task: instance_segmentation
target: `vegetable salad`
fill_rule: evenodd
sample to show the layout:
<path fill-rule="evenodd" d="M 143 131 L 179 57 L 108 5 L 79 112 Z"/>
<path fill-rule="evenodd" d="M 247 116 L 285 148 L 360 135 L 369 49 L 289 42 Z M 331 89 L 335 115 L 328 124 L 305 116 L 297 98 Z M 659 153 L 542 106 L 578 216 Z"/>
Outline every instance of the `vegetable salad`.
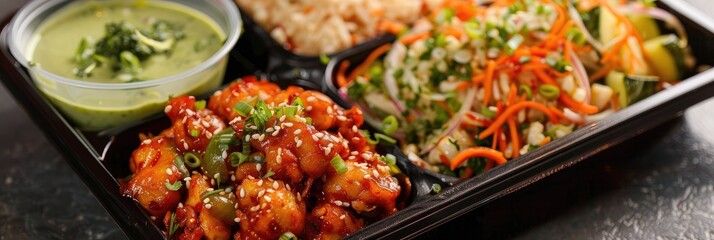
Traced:
<path fill-rule="evenodd" d="M 688 54 L 686 33 L 676 18 L 655 6 L 651 1 L 569 0 L 498 0 L 483 6 L 467 1 L 449 1 L 413 26 L 395 42 L 376 49 L 363 63 L 347 74 L 350 62 L 342 62 L 337 73 L 337 82 L 341 92 L 364 110 L 366 120 L 376 128 L 399 140 L 402 148 L 412 162 L 434 172 L 466 178 L 485 171 L 560 138 L 589 123 L 595 122 L 680 81 L 690 69 L 692 61 Z"/>

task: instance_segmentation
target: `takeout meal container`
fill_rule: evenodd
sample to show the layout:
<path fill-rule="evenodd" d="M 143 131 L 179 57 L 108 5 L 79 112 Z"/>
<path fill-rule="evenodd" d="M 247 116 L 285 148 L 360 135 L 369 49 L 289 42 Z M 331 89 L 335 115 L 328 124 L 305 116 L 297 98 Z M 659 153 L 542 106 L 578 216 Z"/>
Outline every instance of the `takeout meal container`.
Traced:
<path fill-rule="evenodd" d="M 191 95 L 203 94 L 216 89 L 223 81 L 228 54 L 234 46 L 242 32 L 242 22 L 238 11 L 231 0 L 201 1 L 189 0 L 171 1 L 203 13 L 217 23 L 227 37 L 221 48 L 204 62 L 187 71 L 161 78 L 144 81 L 121 83 L 96 83 L 64 77 L 45 69 L 40 65 L 32 65 L 32 56 L 28 56 L 31 51 L 31 38 L 45 20 L 75 1 L 67 0 L 56 1 L 32 1 L 20 10 L 8 27 L 8 46 L 11 53 L 23 67 L 27 69 L 37 88 L 50 99 L 53 104 L 70 120 L 80 127 L 87 130 L 100 130 L 119 125 L 123 125 L 141 120 L 160 112 L 169 96 L 174 95 L 193 94 Z M 113 2 L 106 0 L 102 2 Z"/>
<path fill-rule="evenodd" d="M 397 147 L 382 147 L 381 152 L 397 155 L 399 168 L 413 181 L 412 198 L 409 205 L 392 216 L 370 225 L 346 237 L 353 239 L 385 238 L 389 239 L 414 237 L 467 212 L 537 181 L 606 149 L 616 145 L 680 115 L 687 107 L 714 96 L 714 70 L 708 70 L 695 75 L 669 89 L 662 91 L 623 110 L 599 122 L 588 125 L 560 139 L 510 161 L 485 173 L 464 181 L 426 172 L 410 163 Z M 71 166 L 130 238 L 143 239 L 162 239 L 164 235 L 147 213 L 132 199 L 122 196 L 119 190 L 119 181 L 129 174 L 128 160 L 131 153 L 139 144 L 138 133 L 156 133 L 170 125 L 168 118 L 159 115 L 151 120 L 134 123 L 100 132 L 88 132 L 79 130 L 47 100 L 33 82 L 30 73 L 21 61 L 11 55 L 8 44 L 10 27 L 6 26 L 0 37 L 0 79 L 60 152 Z M 693 53 L 700 66 L 714 64 L 714 22 L 684 2 L 677 0 L 663 0 L 658 3 L 665 9 L 675 14 L 685 25 Z M 286 60 L 275 62 L 275 56 L 266 53 L 284 50 L 268 43 L 245 37 L 238 43 L 227 63 L 229 67 L 224 80 L 224 84 L 250 72 L 268 73 L 273 69 L 294 67 Z M 335 68 L 342 61 L 360 62 L 376 47 L 395 40 L 385 37 L 358 45 L 334 55 L 325 72 L 314 71 L 327 77 L 323 79 L 305 78 L 298 80 L 272 74 L 270 80 L 278 83 L 282 86 L 295 85 L 324 92 L 342 106 L 347 106 L 331 83 Z M 257 59 L 255 66 L 245 66 L 253 61 L 241 49 L 263 53 L 264 63 Z M 430 192 L 433 183 L 442 185 L 443 190 L 437 194 Z M 247 22 L 247 29 L 255 29 L 255 24 Z"/>

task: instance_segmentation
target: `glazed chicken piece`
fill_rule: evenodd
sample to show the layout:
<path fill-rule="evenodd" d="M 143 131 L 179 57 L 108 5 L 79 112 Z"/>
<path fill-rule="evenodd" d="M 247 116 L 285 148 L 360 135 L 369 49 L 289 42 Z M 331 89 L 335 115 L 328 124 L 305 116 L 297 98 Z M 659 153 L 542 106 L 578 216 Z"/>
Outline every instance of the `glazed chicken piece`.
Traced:
<path fill-rule="evenodd" d="M 173 164 L 174 160 L 178 154 L 171 139 L 163 136 L 159 136 L 152 139 L 144 140 L 142 143 L 133 153 L 130 160 L 130 168 L 134 174 L 124 190 L 124 194 L 132 197 L 153 216 L 163 217 L 169 211 L 175 208 L 180 201 L 181 195 L 179 192 L 168 189 L 165 183 L 173 184 L 181 179 L 181 174 Z"/>
<path fill-rule="evenodd" d="M 265 101 L 279 94 L 281 90 L 277 85 L 264 81 L 257 81 L 256 77 L 250 76 L 234 82 L 224 89 L 216 92 L 210 97 L 207 107 L 228 121 L 231 121 L 237 117 L 240 115 L 233 109 L 237 104 L 248 99 L 255 97 L 261 100 Z"/>
<path fill-rule="evenodd" d="M 319 203 L 313 210 L 308 218 L 308 222 L 304 234 L 307 239 L 321 239 L 325 240 L 332 239 L 339 239 L 362 228 L 364 224 L 362 220 L 354 216 L 351 212 L 344 208 L 330 203 Z"/>
<path fill-rule="evenodd" d="M 236 190 L 239 209 L 235 212 L 240 221 L 240 229 L 234 236 L 235 239 L 278 239 L 284 232 L 301 233 L 305 227 L 306 209 L 305 202 L 301 200 L 300 196 L 292 192 L 289 186 L 282 181 L 278 180 L 267 179 L 245 179 Z"/>
<path fill-rule="evenodd" d="M 325 200 L 346 207 L 350 207 L 360 213 L 373 213 L 377 211 L 384 217 L 391 215 L 397 211 L 395 201 L 400 192 L 401 188 L 397 180 L 391 177 L 388 167 L 379 159 L 377 155 L 370 152 L 364 152 L 360 154 L 350 156 L 346 162 L 347 172 L 340 174 L 329 174 L 324 184 L 323 189 Z"/>
<path fill-rule="evenodd" d="M 212 136 L 223 130 L 226 126 L 222 119 L 204 106 L 199 106 L 201 109 L 197 109 L 197 102 L 193 96 L 181 96 L 170 99 L 165 109 L 166 113 L 173 122 L 172 126 L 174 141 L 179 150 L 183 152 L 201 152 L 205 150 Z"/>

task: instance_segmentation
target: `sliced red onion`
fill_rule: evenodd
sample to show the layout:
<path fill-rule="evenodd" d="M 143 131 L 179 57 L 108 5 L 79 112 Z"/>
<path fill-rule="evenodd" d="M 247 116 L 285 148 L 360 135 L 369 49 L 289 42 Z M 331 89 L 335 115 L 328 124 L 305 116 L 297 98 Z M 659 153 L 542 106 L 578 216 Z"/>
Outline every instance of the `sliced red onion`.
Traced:
<path fill-rule="evenodd" d="M 603 45 L 600 41 L 594 38 L 587 28 L 583 22 L 581 17 L 577 10 L 572 6 L 568 4 L 568 12 L 575 25 L 578 27 L 585 37 L 587 42 L 600 52 L 604 51 Z"/>
<path fill-rule="evenodd" d="M 688 41 L 684 26 L 682 24 L 675 16 L 668 12 L 662 9 L 655 7 L 648 7 L 641 5 L 643 4 L 633 2 L 619 7 L 618 10 L 625 14 L 637 14 L 648 15 L 656 19 L 660 20 L 664 22 L 670 27 L 674 28 L 681 40 L 680 44 L 684 47 L 687 45 Z"/>
<path fill-rule="evenodd" d="M 615 113 L 615 111 L 611 109 L 607 109 L 609 110 L 606 110 L 596 114 L 586 116 L 585 119 L 585 124 L 594 123 L 592 122 L 597 122 Z"/>
<path fill-rule="evenodd" d="M 584 103 L 589 104 L 591 97 L 591 89 L 588 75 L 584 66 L 576 53 L 569 48 L 570 55 L 573 65 L 573 72 L 575 76 L 579 81 L 580 87 L 585 90 L 586 95 L 585 98 Z"/>
<path fill-rule="evenodd" d="M 584 122 L 583 116 L 582 116 L 579 114 L 566 107 L 566 108 L 563 109 L 563 112 L 566 118 L 567 118 L 572 122 L 576 123 L 580 123 Z"/>
<path fill-rule="evenodd" d="M 430 144 L 420 152 L 420 156 L 430 152 L 435 149 L 438 144 L 442 139 L 451 135 L 460 125 L 463 120 L 465 114 L 470 111 L 471 107 L 472 107 L 475 100 L 476 94 L 476 87 L 471 87 L 468 91 L 465 99 L 460 109 L 449 122 L 445 125 L 448 126 L 446 131 L 441 134 L 434 143 Z"/>

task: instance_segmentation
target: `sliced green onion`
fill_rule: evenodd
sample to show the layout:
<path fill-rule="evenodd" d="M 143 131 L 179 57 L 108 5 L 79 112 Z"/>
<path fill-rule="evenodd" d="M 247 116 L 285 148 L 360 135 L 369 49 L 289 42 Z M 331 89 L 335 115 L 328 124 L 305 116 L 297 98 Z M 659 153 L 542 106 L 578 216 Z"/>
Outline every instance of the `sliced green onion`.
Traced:
<path fill-rule="evenodd" d="M 176 223 L 176 216 L 175 212 L 172 212 L 171 214 L 169 228 L 167 239 L 172 239 L 173 234 L 178 230 L 179 226 L 180 225 Z"/>
<path fill-rule="evenodd" d="M 441 185 L 440 185 L 436 183 L 435 183 L 433 184 L 432 184 L 431 188 L 432 192 L 435 192 L 433 193 L 438 194 L 442 189 Z"/>
<path fill-rule="evenodd" d="M 371 144 L 375 145 L 376 144 L 379 142 L 377 139 L 372 139 L 369 132 L 365 130 L 361 130 L 362 133 L 368 143 Z"/>
<path fill-rule="evenodd" d="M 312 125 L 313 121 L 312 122 L 312 118 L 308 117 L 305 117 L 306 122 L 304 122 L 308 125 Z"/>
<path fill-rule="evenodd" d="M 292 117 L 296 115 L 298 109 L 296 108 L 298 107 L 291 106 L 289 107 L 283 107 L 284 115 L 290 117 Z"/>
<path fill-rule="evenodd" d="M 336 156 L 332 158 L 330 162 L 337 174 L 342 174 L 346 172 L 348 170 L 346 165 L 344 161 L 339 155 L 334 155 Z"/>
<path fill-rule="evenodd" d="M 131 52 L 129 51 L 122 51 L 120 54 L 121 66 L 125 69 L 130 71 L 128 72 L 136 73 L 142 68 L 141 63 L 138 57 Z"/>
<path fill-rule="evenodd" d="M 200 100 L 202 101 L 196 101 L 194 104 L 196 110 L 200 110 L 205 109 L 206 105 L 206 101 L 204 100 Z"/>
<path fill-rule="evenodd" d="M 201 162 L 201 160 L 199 156 L 192 152 L 188 152 L 184 154 L 183 158 L 184 164 L 192 168 L 195 168 L 200 166 Z"/>
<path fill-rule="evenodd" d="M 182 186 L 182 184 L 180 180 L 177 180 L 175 183 L 171 184 L 167 179 L 165 183 L 166 188 L 170 190 L 171 191 L 178 191 Z"/>
<path fill-rule="evenodd" d="M 275 173 L 271 170 L 273 169 L 268 169 L 268 170 L 264 176 L 261 178 L 267 178 L 272 177 Z"/>
<path fill-rule="evenodd" d="M 375 133 L 375 139 L 379 142 L 383 141 L 390 144 L 396 144 L 397 142 L 397 140 L 386 135 L 379 133 Z"/>
<path fill-rule="evenodd" d="M 301 98 L 298 97 L 294 99 L 292 105 L 297 106 L 304 107 L 304 104 Z"/>
<path fill-rule="evenodd" d="M 544 84 L 539 87 L 539 94 L 545 98 L 549 100 L 553 100 L 558 98 L 560 94 L 560 91 L 557 86 L 552 85 L 548 84 Z"/>
<path fill-rule="evenodd" d="M 322 54 L 319 56 L 320 60 L 321 63 L 326 65 L 327 64 L 330 62 L 330 57 L 326 56 L 328 55 Z"/>
<path fill-rule="evenodd" d="M 531 99 L 532 97 L 532 91 L 530 87 L 524 84 L 521 84 L 519 87 L 519 94 L 525 93 L 527 97 L 527 99 Z"/>
<path fill-rule="evenodd" d="M 188 169 L 187 169 L 182 156 L 176 156 L 176 158 L 174 160 L 174 164 L 181 173 L 184 178 L 189 176 L 189 172 Z"/>
<path fill-rule="evenodd" d="M 531 56 L 522 56 L 519 60 L 519 64 L 523 64 L 527 63 L 531 61 Z"/>
<path fill-rule="evenodd" d="M 470 39 L 476 39 L 481 38 L 481 34 L 482 35 L 479 31 L 479 23 L 473 20 L 468 20 L 470 21 L 467 21 L 464 27 L 464 29 L 467 35 Z"/>
<path fill-rule="evenodd" d="M 495 117 L 497 112 L 495 111 L 490 110 L 489 108 L 484 106 L 481 110 L 481 114 L 488 118 L 492 118 Z"/>
<path fill-rule="evenodd" d="M 226 191 L 223 189 L 217 189 L 215 190 L 206 192 L 201 195 L 201 199 L 203 199 L 212 195 L 218 194 L 218 193 Z"/>
<path fill-rule="evenodd" d="M 384 118 L 382 122 L 383 132 L 389 135 L 390 135 L 395 132 L 398 128 L 399 124 L 397 119 L 395 116 L 391 115 L 390 115 L 385 118 Z"/>
<path fill-rule="evenodd" d="M 195 138 L 198 137 L 199 133 L 198 130 L 194 129 L 190 131 L 190 135 Z"/>
<path fill-rule="evenodd" d="M 519 48 L 522 43 L 524 42 L 524 37 L 519 34 L 517 34 L 513 36 L 506 42 L 506 52 L 508 55 L 512 55 L 515 51 L 515 50 Z"/>
<path fill-rule="evenodd" d="M 444 34 L 440 34 L 436 36 L 434 45 L 438 47 L 443 47 L 447 45 L 446 38 Z"/>
<path fill-rule="evenodd" d="M 572 68 L 569 63 L 562 59 L 558 60 L 557 60 L 553 58 L 546 58 L 546 63 L 550 66 L 557 71 L 562 73 L 570 71 Z"/>
<path fill-rule="evenodd" d="M 247 161 L 248 157 L 248 156 L 240 152 L 234 152 L 230 154 L 230 163 L 232 167 L 237 167 L 246 161 Z"/>
<path fill-rule="evenodd" d="M 235 133 L 232 131 L 228 131 L 224 133 L 223 133 L 218 136 L 218 142 L 221 144 L 226 144 L 230 145 L 236 142 Z"/>
<path fill-rule="evenodd" d="M 291 232 L 284 232 L 279 238 L 279 240 L 298 240 L 298 238 Z"/>
<path fill-rule="evenodd" d="M 244 117 L 248 115 L 251 111 L 253 108 L 252 106 L 245 102 L 239 102 L 234 108 L 235 111 L 240 115 Z"/>

